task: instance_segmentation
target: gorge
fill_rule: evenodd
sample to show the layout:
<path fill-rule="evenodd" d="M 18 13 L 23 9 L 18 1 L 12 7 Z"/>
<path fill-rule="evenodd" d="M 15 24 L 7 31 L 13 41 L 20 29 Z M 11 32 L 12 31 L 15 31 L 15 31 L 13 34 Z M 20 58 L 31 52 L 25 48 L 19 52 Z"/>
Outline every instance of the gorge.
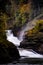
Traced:
<path fill-rule="evenodd" d="M 20 44 L 23 40 L 23 37 L 25 33 L 25 31 L 32 29 L 35 25 L 36 22 L 33 22 L 36 21 L 37 21 L 39 17 L 40 18 L 42 15 L 43 17 L 43 14 L 41 14 L 34 19 L 33 20 L 33 21 L 29 22 L 26 24 L 25 28 L 21 28 L 23 29 L 21 30 L 18 37 L 14 36 L 12 30 L 8 30 L 6 34 L 7 36 L 7 40 L 13 43 L 14 45 L 15 43 L 15 47 L 16 45 L 20 54 L 20 56 L 24 56 L 32 58 L 43 58 L 43 55 L 41 55 L 37 53 L 31 49 L 32 50 L 27 49 L 29 50 L 25 49 L 19 48 Z M 31 24 L 30 25 L 30 23 L 31 23 Z"/>

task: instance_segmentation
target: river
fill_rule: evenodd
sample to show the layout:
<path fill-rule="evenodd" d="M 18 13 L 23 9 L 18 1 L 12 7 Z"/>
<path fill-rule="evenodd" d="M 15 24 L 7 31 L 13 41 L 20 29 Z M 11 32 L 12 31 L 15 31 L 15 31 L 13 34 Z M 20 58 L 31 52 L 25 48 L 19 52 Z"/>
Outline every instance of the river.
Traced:
<path fill-rule="evenodd" d="M 25 28 L 24 27 L 22 27 L 22 30 L 20 31 L 20 33 L 18 37 L 15 36 L 13 35 L 12 30 L 6 30 L 6 36 L 7 36 L 7 40 L 13 43 L 15 46 L 17 46 L 17 48 L 21 57 L 19 61 L 16 61 L 12 63 L 9 63 L 9 64 L 3 64 L 3 65 L 41 65 L 41 64 L 38 63 L 37 64 L 32 64 L 30 63 L 30 64 L 28 62 L 30 62 L 30 61 L 35 61 L 36 60 L 37 61 L 37 58 L 40 61 L 43 60 L 43 55 L 36 53 L 35 51 L 32 50 L 32 49 L 23 49 L 23 48 L 19 48 L 20 45 L 20 42 L 22 42 L 24 34 L 25 31 L 27 31 L 29 29 L 33 28 L 35 26 L 35 22 L 34 21 L 36 21 L 38 18 L 41 17 L 43 14 L 41 14 L 35 18 L 33 21 L 29 22 L 26 24 Z M 24 63 L 24 62 L 27 62 L 27 63 Z M 43 62 L 42 65 L 43 65 Z M 27 62 L 27 61 L 29 61 Z M 34 24 L 33 24 L 34 23 Z"/>
<path fill-rule="evenodd" d="M 13 34 L 11 30 L 7 30 L 6 36 L 7 34 L 7 40 L 11 42 L 16 46 L 18 47 L 17 48 L 21 57 L 18 61 L 13 61 L 12 63 L 4 64 L 0 64 L 1 65 L 43 65 L 43 64 L 42 60 L 43 62 L 43 55 L 41 55 L 37 53 L 31 49 L 26 49 L 20 48 L 17 46 L 19 46 L 21 41 L 18 39 L 18 37 L 13 36 Z M 36 61 L 37 61 L 40 63 L 35 64 L 37 63 L 32 63 Z M 42 62 L 41 64 L 40 61 Z"/>
<path fill-rule="evenodd" d="M 16 46 L 17 46 L 17 48 L 19 52 L 20 56 L 24 56 L 30 58 L 43 58 L 43 55 L 41 55 L 37 53 L 31 49 L 28 50 L 28 49 L 19 48 L 18 46 L 20 46 L 20 44 L 21 40 L 17 39 L 19 38 L 12 35 L 14 34 L 10 31 L 12 30 L 7 30 L 7 34 L 6 32 L 7 36 L 7 40 L 11 42 Z"/>

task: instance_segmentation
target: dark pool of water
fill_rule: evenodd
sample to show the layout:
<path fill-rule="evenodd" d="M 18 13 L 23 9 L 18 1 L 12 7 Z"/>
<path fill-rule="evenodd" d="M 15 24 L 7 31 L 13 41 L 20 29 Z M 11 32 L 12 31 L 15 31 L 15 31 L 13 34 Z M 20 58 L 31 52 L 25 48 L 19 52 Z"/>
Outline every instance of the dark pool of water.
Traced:
<path fill-rule="evenodd" d="M 17 61 L 11 62 L 13 63 L 4 64 L 0 64 L 1 65 L 43 65 L 43 59 L 41 58 L 23 58 Z"/>

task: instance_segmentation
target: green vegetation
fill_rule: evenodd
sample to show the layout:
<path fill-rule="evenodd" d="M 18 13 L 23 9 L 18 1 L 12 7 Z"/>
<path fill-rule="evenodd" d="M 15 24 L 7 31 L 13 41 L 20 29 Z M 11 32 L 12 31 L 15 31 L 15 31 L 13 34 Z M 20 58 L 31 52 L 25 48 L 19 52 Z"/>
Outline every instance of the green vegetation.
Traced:
<path fill-rule="evenodd" d="M 42 34 L 43 32 L 43 20 L 38 20 L 34 28 L 28 31 L 27 32 L 27 36 L 34 36 L 40 34 L 38 33 Z"/>
<path fill-rule="evenodd" d="M 6 36 L 5 30 L 7 30 L 7 24 L 8 16 L 4 13 L 0 13 L 1 14 L 0 17 L 0 63 L 7 63 L 12 61 L 15 60 L 19 59 L 20 55 L 19 57 L 19 53 L 15 45 L 14 46 L 11 42 L 7 41 Z"/>
<path fill-rule="evenodd" d="M 28 0 L 0 0 L 0 63 L 3 63 L 11 61 L 15 59 L 18 59 L 20 57 L 19 54 L 19 53 L 15 45 L 13 45 L 10 41 L 9 43 L 6 39 L 6 34 L 5 30 L 12 28 L 15 28 L 12 30 L 15 30 L 13 31 L 17 33 L 18 30 L 22 28 L 21 27 L 26 23 L 29 22 L 29 17 L 33 17 L 31 16 L 33 13 L 34 9 L 33 11 L 32 6 L 31 0 L 29 0 L 29 3 Z M 38 43 L 37 44 L 41 43 L 39 44 L 43 43 L 43 20 L 39 20 L 36 24 L 36 26 L 31 30 L 27 31 L 26 37 L 27 37 L 28 42 L 30 42 L 34 44 Z M 33 16 L 34 19 L 34 14 Z M 16 33 L 14 33 L 14 34 L 15 34 Z M 1 59 L 2 59 L 2 60 L 1 61 Z M 31 14 L 31 13 L 32 13 L 32 14 Z"/>

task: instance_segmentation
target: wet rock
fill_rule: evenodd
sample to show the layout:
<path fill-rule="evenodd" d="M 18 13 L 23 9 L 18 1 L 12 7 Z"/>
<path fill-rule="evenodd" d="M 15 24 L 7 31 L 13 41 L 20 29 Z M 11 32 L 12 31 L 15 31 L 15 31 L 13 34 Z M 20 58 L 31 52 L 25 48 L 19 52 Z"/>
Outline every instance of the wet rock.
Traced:
<path fill-rule="evenodd" d="M 18 36 L 19 34 L 19 30 L 20 32 L 21 27 L 14 25 L 14 28 L 13 26 L 12 31 L 14 36 Z M 20 24 L 19 23 L 19 25 L 20 25 Z"/>
<path fill-rule="evenodd" d="M 27 48 L 29 49 L 32 48 L 32 44 L 25 39 L 26 40 L 24 40 L 21 42 L 19 47 L 22 48 L 28 49 Z"/>
<path fill-rule="evenodd" d="M 5 42 L 1 42 L 0 45 L 0 63 L 8 63 L 19 59 L 20 57 L 19 53 L 15 45 L 14 45 L 10 42 L 9 42 L 6 40 Z"/>
<path fill-rule="evenodd" d="M 43 55 L 43 44 L 40 44 L 39 46 L 34 49 L 32 49 L 38 53 Z"/>
<path fill-rule="evenodd" d="M 30 30 L 26 32 L 28 33 L 25 34 L 25 37 L 23 41 L 21 42 L 20 47 L 27 48 L 28 47 L 29 49 L 29 47 L 38 53 L 43 54 L 43 20 L 39 20 L 37 21 L 38 25 L 37 23 L 36 26 Z M 38 24 L 38 22 L 39 22 L 39 23 Z"/>
<path fill-rule="evenodd" d="M 34 49 L 33 50 L 40 54 L 43 54 L 43 37 L 41 32 L 41 37 L 39 33 L 37 33 L 36 37 L 34 36 L 35 37 L 25 36 L 25 37 L 23 41 L 21 42 L 19 47 L 22 48 L 28 49 L 26 48 L 30 49 Z M 39 35 L 39 36 L 38 37 L 38 35 Z"/>
<path fill-rule="evenodd" d="M 20 46 L 18 47 L 28 49 L 32 49 L 36 52 L 40 54 L 43 54 L 43 43 L 41 44 L 42 43 L 33 42 L 35 41 L 31 42 L 28 40 L 28 42 L 25 38 L 20 44 Z"/>

